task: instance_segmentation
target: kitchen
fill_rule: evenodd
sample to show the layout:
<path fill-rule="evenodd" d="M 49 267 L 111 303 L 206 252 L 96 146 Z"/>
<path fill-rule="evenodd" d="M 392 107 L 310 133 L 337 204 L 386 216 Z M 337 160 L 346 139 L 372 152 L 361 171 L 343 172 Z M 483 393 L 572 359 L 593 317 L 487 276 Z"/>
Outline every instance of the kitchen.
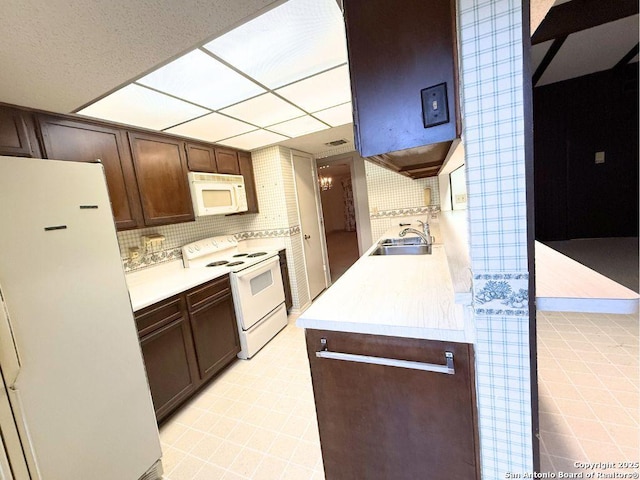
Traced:
<path fill-rule="evenodd" d="M 263 232 L 267 237 L 271 235 L 278 247 L 284 245 L 287 252 L 287 263 L 293 256 L 293 262 L 289 265 L 292 278 L 292 290 L 298 288 L 292 292 L 294 300 L 293 307 L 301 309 L 310 301 L 310 296 L 304 283 L 304 263 L 297 261 L 301 255 L 300 243 L 294 244 L 295 237 L 279 231 L 285 229 L 295 229 L 297 222 L 284 214 L 295 202 L 295 198 L 291 194 L 293 187 L 290 159 L 291 153 L 286 147 L 271 147 L 253 157 L 257 184 L 257 191 L 261 214 L 265 212 L 266 219 L 253 222 L 249 215 L 222 220 L 209 220 L 203 230 L 221 234 L 245 232 L 248 239 L 252 239 L 252 232 Z M 202 237 L 184 239 L 179 228 L 166 227 L 161 231 L 159 227 L 146 230 L 137 230 L 134 235 L 131 231 L 119 233 L 120 242 L 125 254 L 129 254 L 129 248 L 139 247 L 139 235 L 159 232 L 165 237 L 166 247 L 176 248 Z M 263 199 L 267 188 L 286 192 L 283 196 L 275 199 L 266 197 L 266 203 Z M 11 102 L 22 106 L 28 102 Z M 261 174 L 259 169 L 261 162 L 264 169 Z M 521 412 L 526 417 L 527 412 Z M 123 237 L 130 240 L 123 241 Z M 291 246 L 286 242 L 292 242 Z M 142 261 L 146 261 L 143 255 Z"/>

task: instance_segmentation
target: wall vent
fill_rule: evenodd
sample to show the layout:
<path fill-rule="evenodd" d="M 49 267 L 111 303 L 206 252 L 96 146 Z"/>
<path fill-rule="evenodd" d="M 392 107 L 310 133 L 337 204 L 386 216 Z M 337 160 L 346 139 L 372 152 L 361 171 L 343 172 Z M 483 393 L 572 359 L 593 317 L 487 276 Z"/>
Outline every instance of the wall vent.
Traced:
<path fill-rule="evenodd" d="M 330 146 L 339 146 L 348 143 L 347 140 L 341 139 L 340 140 L 336 140 L 326 143 L 325 144 L 325 145 Z"/>

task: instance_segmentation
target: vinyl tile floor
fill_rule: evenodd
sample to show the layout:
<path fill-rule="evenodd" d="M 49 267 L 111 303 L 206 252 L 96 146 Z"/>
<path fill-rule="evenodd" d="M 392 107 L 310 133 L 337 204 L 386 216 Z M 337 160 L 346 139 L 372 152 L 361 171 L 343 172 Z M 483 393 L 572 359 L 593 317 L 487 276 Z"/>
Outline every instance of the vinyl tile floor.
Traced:
<path fill-rule="evenodd" d="M 295 326 L 295 319 L 290 317 L 288 326 L 249 361 L 237 360 L 160 428 L 165 480 L 315 480 L 324 478 L 311 384 L 303 331 Z M 577 314 L 538 312 L 538 363 L 540 404 L 541 472 L 581 472 L 575 463 L 640 461 L 638 315 Z M 625 469 L 623 473 L 633 473 L 637 470 Z"/>
<path fill-rule="evenodd" d="M 538 312 L 538 372 L 541 450 L 541 472 L 552 472 L 559 476 L 560 471 L 585 475 L 589 470 L 575 464 L 633 462 L 640 462 L 640 441 L 639 356 L 638 315 L 620 315 Z M 639 478 L 635 477 L 609 477 L 596 475 L 613 473 L 640 474 L 640 468 L 596 468 L 594 478 Z"/>
<path fill-rule="evenodd" d="M 312 390 L 303 330 L 296 327 L 294 317 L 290 316 L 288 325 L 257 354 L 250 361 L 240 360 L 235 362 L 160 427 L 165 480 L 319 480 L 324 478 Z"/>

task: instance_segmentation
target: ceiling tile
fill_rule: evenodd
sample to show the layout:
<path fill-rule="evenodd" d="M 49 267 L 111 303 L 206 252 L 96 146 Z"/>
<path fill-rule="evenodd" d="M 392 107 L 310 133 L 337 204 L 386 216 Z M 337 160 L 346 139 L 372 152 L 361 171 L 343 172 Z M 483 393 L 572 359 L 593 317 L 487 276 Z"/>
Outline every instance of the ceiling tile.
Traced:
<path fill-rule="evenodd" d="M 218 109 L 238 102 L 265 92 L 265 89 L 231 69 L 201 50 L 194 50 L 138 80 L 136 82 L 200 105 L 213 109 Z"/>
<path fill-rule="evenodd" d="M 205 141 L 213 142 L 248 132 L 256 129 L 255 126 L 215 113 L 210 114 L 190 121 L 172 128 L 165 131 L 168 133 L 177 134 Z"/>
<path fill-rule="evenodd" d="M 628 53 L 634 45 L 638 44 L 638 14 L 601 25 L 569 35 L 537 84 L 539 86 L 573 78 L 596 72 L 610 69 Z"/>
<path fill-rule="evenodd" d="M 276 88 L 327 69 L 347 62 L 346 42 L 342 15 L 335 0 L 289 0 L 289 1 L 216 39 L 203 47 L 270 88 Z"/>
<path fill-rule="evenodd" d="M 317 112 L 313 113 L 313 116 L 327 123 L 333 127 L 353 122 L 352 111 L 352 104 L 349 102 L 344 104 Z"/>
<path fill-rule="evenodd" d="M 301 117 L 271 126 L 267 127 L 272 131 L 291 137 L 295 137 L 315 132 L 329 128 L 327 125 L 308 115 Z"/>
<path fill-rule="evenodd" d="M 116 122 L 157 130 L 161 130 L 205 114 L 210 111 L 135 84 L 130 84 L 78 112 L 79 114 Z"/>
<path fill-rule="evenodd" d="M 302 116 L 306 113 L 273 94 L 268 93 L 221 110 L 220 111 L 225 114 L 261 127 L 264 127 Z"/>
<path fill-rule="evenodd" d="M 277 93 L 287 99 L 309 112 L 317 111 L 331 107 L 351 101 L 351 96 L 348 67 L 345 65 L 276 90 Z"/>
<path fill-rule="evenodd" d="M 235 148 L 246 150 L 251 150 L 277 143 L 288 139 L 288 137 L 264 130 L 257 130 L 248 133 L 224 140 L 219 141 L 218 143 Z"/>

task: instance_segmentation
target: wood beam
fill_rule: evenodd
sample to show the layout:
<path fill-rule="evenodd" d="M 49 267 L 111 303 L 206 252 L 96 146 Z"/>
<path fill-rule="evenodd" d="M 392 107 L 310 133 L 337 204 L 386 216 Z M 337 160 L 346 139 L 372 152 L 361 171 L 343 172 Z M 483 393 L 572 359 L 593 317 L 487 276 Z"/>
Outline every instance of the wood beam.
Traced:
<path fill-rule="evenodd" d="M 638 55 L 640 48 L 640 44 L 637 43 L 613 68 L 614 69 L 619 69 L 625 66 L 632 59 L 637 55 Z"/>
<path fill-rule="evenodd" d="M 562 45 L 565 41 L 567 37 L 556 38 L 546 53 L 544 57 L 535 72 L 532 79 L 532 85 L 535 87 L 537 83 L 559 50 Z"/>
<path fill-rule="evenodd" d="M 617 0 L 613 1 L 593 0 L 574 0 L 551 8 L 546 17 L 536 31 L 531 40 L 533 45 L 568 35 L 633 15 L 638 14 L 638 0 Z"/>

